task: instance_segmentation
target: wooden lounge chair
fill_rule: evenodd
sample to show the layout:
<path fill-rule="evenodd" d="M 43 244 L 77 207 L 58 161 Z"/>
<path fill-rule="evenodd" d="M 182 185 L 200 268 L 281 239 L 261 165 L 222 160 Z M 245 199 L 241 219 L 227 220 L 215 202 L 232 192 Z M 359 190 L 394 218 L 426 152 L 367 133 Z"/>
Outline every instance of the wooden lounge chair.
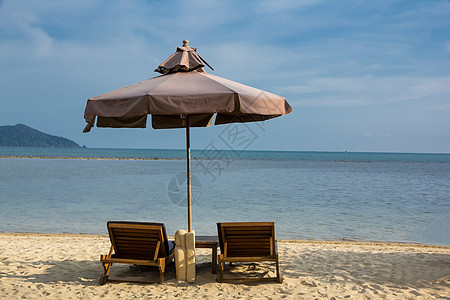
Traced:
<path fill-rule="evenodd" d="M 275 237 L 274 222 L 234 222 L 232 223 L 217 223 L 219 242 L 221 253 L 218 258 L 219 268 L 219 273 L 217 277 L 218 282 L 230 281 L 253 280 L 266 280 L 275 281 L 281 284 L 282 280 L 281 272 L 279 266 L 279 261 Z M 275 262 L 276 266 L 276 277 L 262 278 L 255 277 L 235 278 L 224 278 L 223 275 L 225 262 L 236 262 L 262 262 L 266 261 Z"/>
<path fill-rule="evenodd" d="M 104 269 L 104 273 L 100 279 L 100 284 L 102 285 L 109 281 L 124 282 L 124 280 L 114 280 L 108 279 L 110 270 L 113 263 L 131 264 L 149 266 L 158 266 L 160 274 L 159 283 L 162 283 L 166 266 L 172 261 L 174 252 L 174 246 L 172 242 L 168 242 L 167 236 L 164 224 L 160 223 L 128 222 L 117 222 L 109 221 L 107 225 L 110 239 L 112 244 L 108 255 L 101 255 L 100 260 Z M 141 281 L 130 281 L 133 282 L 143 282 Z"/>

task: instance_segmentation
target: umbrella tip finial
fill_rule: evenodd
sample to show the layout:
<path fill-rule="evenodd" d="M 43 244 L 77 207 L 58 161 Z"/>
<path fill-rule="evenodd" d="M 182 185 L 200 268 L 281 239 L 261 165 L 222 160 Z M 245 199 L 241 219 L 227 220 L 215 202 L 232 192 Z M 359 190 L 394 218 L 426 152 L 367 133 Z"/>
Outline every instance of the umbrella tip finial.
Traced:
<path fill-rule="evenodd" d="M 187 40 L 183 40 L 183 47 L 188 47 L 189 45 L 189 41 Z"/>

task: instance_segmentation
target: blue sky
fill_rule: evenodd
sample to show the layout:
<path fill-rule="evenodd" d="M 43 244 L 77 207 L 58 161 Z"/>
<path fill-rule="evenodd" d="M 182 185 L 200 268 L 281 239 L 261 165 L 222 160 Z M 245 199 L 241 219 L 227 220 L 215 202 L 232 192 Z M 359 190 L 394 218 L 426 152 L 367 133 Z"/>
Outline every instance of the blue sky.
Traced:
<path fill-rule="evenodd" d="M 248 149 L 318 151 L 450 152 L 450 0 L 416 1 L 412 0 L 394 1 L 352 0 L 330 1 L 311 0 L 281 1 L 168 1 L 46 0 L 34 1 L 0 0 L 0 125 L 25 124 L 50 134 L 66 137 L 89 147 L 156 148 L 184 148 L 184 130 L 122 129 L 94 129 L 88 134 L 81 133 L 84 126 L 83 113 L 87 98 L 156 76 L 153 70 L 173 52 L 185 38 L 215 70 L 207 72 L 284 96 L 295 110 L 292 114 L 265 122 L 264 127 L 254 127 L 258 137 Z M 201 149 L 214 141 L 217 147 L 227 149 L 218 138 L 225 129 L 224 125 L 192 130 L 192 148 Z"/>

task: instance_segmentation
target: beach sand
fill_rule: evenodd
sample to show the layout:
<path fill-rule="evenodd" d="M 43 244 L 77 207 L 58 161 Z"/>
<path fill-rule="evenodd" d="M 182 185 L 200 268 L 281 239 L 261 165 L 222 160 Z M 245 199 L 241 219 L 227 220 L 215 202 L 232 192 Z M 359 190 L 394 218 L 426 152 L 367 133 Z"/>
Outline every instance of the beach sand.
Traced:
<path fill-rule="evenodd" d="M 154 299 L 291 299 L 450 299 L 450 247 L 383 243 L 292 241 L 279 241 L 278 245 L 284 281 L 282 284 L 272 283 L 217 283 L 215 275 L 211 274 L 211 249 L 197 249 L 197 278 L 194 284 L 180 283 L 176 281 L 173 265 L 169 265 L 163 284 L 110 283 L 100 286 L 97 281 L 103 272 L 99 259 L 100 254 L 107 254 L 110 244 L 107 236 L 61 234 L 26 234 L 0 233 L 0 299 L 32 299 L 45 297 L 49 299 L 129 299 L 133 298 Z M 115 264 L 111 270 L 111 278 L 158 277 L 158 272 L 154 269 Z M 256 266 L 238 265 L 233 267 L 234 272 L 250 269 L 256 269 L 255 273 L 274 275 L 274 266 L 261 264 Z"/>

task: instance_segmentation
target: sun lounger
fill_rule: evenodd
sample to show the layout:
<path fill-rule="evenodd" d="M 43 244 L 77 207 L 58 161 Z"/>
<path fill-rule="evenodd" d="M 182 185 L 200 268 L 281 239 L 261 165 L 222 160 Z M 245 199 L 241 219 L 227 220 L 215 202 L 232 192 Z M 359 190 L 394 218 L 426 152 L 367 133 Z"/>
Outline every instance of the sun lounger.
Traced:
<path fill-rule="evenodd" d="M 218 282 L 230 281 L 253 280 L 269 280 L 281 283 L 282 279 L 281 272 L 279 266 L 279 261 L 275 237 L 274 222 L 234 222 L 232 223 L 217 223 L 219 243 L 221 253 L 218 258 L 219 268 L 219 273 L 217 279 Z M 276 277 L 252 277 L 236 278 L 232 277 L 226 278 L 223 277 L 225 262 L 267 262 L 275 262 L 276 268 Z"/>
<path fill-rule="evenodd" d="M 172 261 L 174 247 L 172 242 L 168 242 L 167 236 L 164 224 L 160 223 L 128 222 L 123 222 L 109 221 L 107 225 L 110 239 L 112 244 L 108 255 L 101 255 L 100 260 L 104 269 L 104 273 L 100 279 L 100 284 L 104 284 L 109 281 L 123 282 L 125 280 L 112 280 L 108 278 L 112 264 L 117 263 L 150 266 L 154 266 L 159 268 L 160 275 L 159 284 L 163 281 L 166 266 Z"/>

